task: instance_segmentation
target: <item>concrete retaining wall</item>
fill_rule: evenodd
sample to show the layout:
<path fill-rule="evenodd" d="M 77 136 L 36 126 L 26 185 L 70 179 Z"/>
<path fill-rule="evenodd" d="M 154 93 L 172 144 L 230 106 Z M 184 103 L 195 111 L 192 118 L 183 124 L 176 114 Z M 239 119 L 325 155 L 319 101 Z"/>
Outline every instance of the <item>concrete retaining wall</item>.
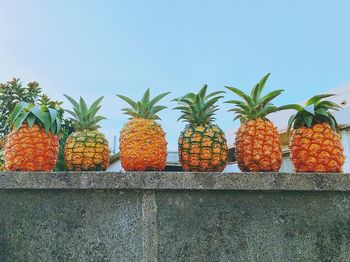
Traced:
<path fill-rule="evenodd" d="M 350 261 L 350 174 L 310 174 L 248 173 L 203 174 L 185 173 L 116 173 L 101 172 L 97 173 L 0 173 L 0 261 Z"/>

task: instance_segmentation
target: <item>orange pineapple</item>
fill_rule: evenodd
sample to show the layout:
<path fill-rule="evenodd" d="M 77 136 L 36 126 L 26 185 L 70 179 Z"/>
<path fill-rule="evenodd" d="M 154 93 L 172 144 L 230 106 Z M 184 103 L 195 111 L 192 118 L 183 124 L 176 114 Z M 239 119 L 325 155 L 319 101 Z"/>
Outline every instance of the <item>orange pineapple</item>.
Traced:
<path fill-rule="evenodd" d="M 173 108 L 179 110 L 183 113 L 178 120 L 183 120 L 189 123 L 181 134 L 178 141 L 178 150 L 180 162 L 185 171 L 220 172 L 225 169 L 227 160 L 227 144 L 224 132 L 216 125 L 212 122 L 215 120 L 214 115 L 218 108 L 218 106 L 214 104 L 224 96 L 216 96 L 219 94 L 225 92 L 219 91 L 206 95 L 207 85 L 204 85 L 198 94 L 190 93 L 180 98 L 175 99 L 181 106 Z"/>
<path fill-rule="evenodd" d="M 278 107 L 274 106 L 271 102 L 274 98 L 281 94 L 284 90 L 275 90 L 261 97 L 261 93 L 270 74 L 266 74 L 261 80 L 253 89 L 250 96 L 237 88 L 231 87 L 225 87 L 242 98 L 244 101 L 234 100 L 227 101 L 226 103 L 234 104 L 236 107 L 228 111 L 235 112 L 236 116 L 234 120 L 240 119 L 241 125 L 236 134 L 235 143 L 235 153 L 238 165 L 241 171 L 248 172 L 253 172 L 270 171 L 277 172 L 280 168 L 282 161 L 282 147 L 277 129 L 272 122 L 268 120 L 267 115 L 284 109 L 288 109 L 288 106 Z"/>
<path fill-rule="evenodd" d="M 165 106 L 156 106 L 157 102 L 170 93 L 164 93 L 150 100 L 150 91 L 148 88 L 140 102 L 136 102 L 125 96 L 116 95 L 128 103 L 132 107 L 123 109 L 124 113 L 132 117 L 125 125 L 121 131 L 120 136 L 120 156 L 122 168 L 127 171 L 140 171 L 151 170 L 160 171 L 164 169 L 166 165 L 167 151 L 167 144 L 164 131 L 159 124 L 155 121 L 160 119 L 157 114 L 160 111 L 166 108 Z"/>
<path fill-rule="evenodd" d="M 97 123 L 105 118 L 101 116 L 96 116 L 96 114 L 101 107 L 100 103 L 104 97 L 101 97 L 94 102 L 89 109 L 82 97 L 80 98 L 79 102 L 75 101 L 72 97 L 65 95 L 66 98 L 72 103 L 74 112 L 69 110 L 65 110 L 71 114 L 73 118 L 71 118 L 74 128 L 76 131 L 68 136 L 65 144 L 64 153 L 65 163 L 68 170 L 77 171 L 104 171 L 108 168 L 110 158 L 108 141 L 104 135 L 97 130 L 101 127 Z"/>
<path fill-rule="evenodd" d="M 23 102 L 19 102 L 15 107 L 9 118 L 10 124 L 13 128 L 7 137 L 4 154 L 3 157 L 5 161 L 5 169 L 11 171 L 50 171 L 55 167 L 59 148 L 58 139 L 57 135 L 60 129 L 61 123 L 61 119 L 57 110 L 43 105 L 41 106 L 37 106 Z"/>
<path fill-rule="evenodd" d="M 322 99 L 333 95 L 327 94 L 323 95 L 314 96 L 306 102 L 306 108 L 299 105 L 293 105 L 297 112 L 296 114 L 292 115 L 289 121 L 289 131 L 293 126 L 289 147 L 291 153 L 290 156 L 296 172 L 342 172 L 342 168 L 345 161 L 344 151 L 342 146 L 340 137 L 336 131 L 338 127 L 336 120 L 329 110 L 340 110 L 340 106 L 330 101 L 322 101 Z"/>

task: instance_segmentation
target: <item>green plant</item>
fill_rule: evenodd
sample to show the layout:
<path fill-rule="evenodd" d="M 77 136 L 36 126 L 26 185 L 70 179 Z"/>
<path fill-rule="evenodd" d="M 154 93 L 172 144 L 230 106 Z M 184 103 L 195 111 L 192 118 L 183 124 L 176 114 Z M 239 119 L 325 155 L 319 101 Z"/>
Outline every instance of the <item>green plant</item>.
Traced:
<path fill-rule="evenodd" d="M 338 125 L 336 120 L 330 110 L 337 111 L 343 108 L 341 106 L 331 101 L 321 100 L 325 98 L 334 96 L 334 94 L 323 94 L 321 95 L 317 95 L 312 97 L 305 103 L 305 107 L 301 106 L 302 105 L 294 104 L 288 105 L 290 109 L 293 109 L 297 111 L 297 113 L 292 115 L 289 120 L 288 125 L 288 133 L 292 128 L 296 129 L 304 126 L 309 128 L 316 124 L 326 122 L 333 130 L 338 131 Z"/>
<path fill-rule="evenodd" d="M 30 128 L 35 124 L 42 126 L 46 132 L 51 131 L 52 134 L 58 134 L 60 130 L 61 124 L 61 120 L 59 112 L 55 108 L 50 108 L 44 105 L 36 105 L 31 103 L 27 103 L 22 101 L 16 104 L 14 109 L 11 113 L 9 117 L 7 122 L 9 126 L 15 129 L 19 129 L 22 125 L 22 124 L 27 123 Z"/>
<path fill-rule="evenodd" d="M 64 111 L 61 107 L 63 102 L 51 100 L 48 96 L 42 93 L 42 89 L 39 85 L 39 83 L 34 81 L 29 82 L 25 87 L 19 78 L 13 78 L 12 80 L 5 83 L 0 83 L 0 171 L 3 164 L 2 155 L 3 147 L 6 142 L 6 135 L 10 132 L 10 127 L 8 124 L 8 119 L 10 114 L 14 109 L 17 103 L 22 102 L 45 106 L 51 108 L 55 108 L 58 112 L 58 114 L 62 120 L 61 125 L 61 130 L 59 133 L 59 144 L 60 146 L 57 164 L 55 171 L 63 171 L 67 170 L 65 167 L 63 154 L 64 146 L 66 139 L 74 130 L 74 129 L 70 120 L 64 118 Z"/>
<path fill-rule="evenodd" d="M 41 94 L 41 90 L 42 91 L 37 82 L 28 82 L 27 86 L 23 86 L 23 84 L 19 78 L 13 78 L 12 80 L 5 83 L 0 83 L 0 138 L 4 137 L 10 132 L 9 127 L 7 124 L 7 120 L 10 114 L 13 110 L 16 104 L 21 101 L 28 103 L 35 103 Z"/>
<path fill-rule="evenodd" d="M 59 134 L 59 150 L 57 163 L 55 168 L 54 171 L 68 171 L 68 170 L 65 163 L 64 154 L 64 149 L 68 136 L 74 132 L 75 131 L 72 121 L 69 119 L 63 118 L 65 119 L 62 119 L 61 131 Z"/>

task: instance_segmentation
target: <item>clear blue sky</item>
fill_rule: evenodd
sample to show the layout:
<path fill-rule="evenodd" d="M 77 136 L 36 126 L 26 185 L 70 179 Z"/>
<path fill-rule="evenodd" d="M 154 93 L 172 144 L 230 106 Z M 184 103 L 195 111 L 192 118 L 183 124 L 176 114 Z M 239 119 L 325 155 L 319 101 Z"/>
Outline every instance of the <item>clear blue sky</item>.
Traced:
<path fill-rule="evenodd" d="M 174 92 L 162 102 L 169 106 L 175 106 L 170 100 L 187 92 L 199 90 L 205 82 L 212 91 L 222 89 L 224 85 L 232 85 L 248 91 L 267 72 L 273 73 L 267 86 L 269 90 L 283 88 L 286 92 L 276 101 L 277 105 L 300 101 L 315 94 L 350 82 L 350 1 L 305 1 L 301 0 L 279 1 L 266 0 L 226 1 L 187 1 L 183 0 L 171 1 L 91 1 L 1 0 L 0 5 L 0 82 L 5 82 L 14 76 L 19 77 L 24 81 L 37 80 L 51 97 L 65 101 L 65 107 L 71 107 L 61 94 L 65 93 L 75 97 L 82 95 L 89 103 L 101 95 L 105 96 L 101 113 L 109 119 L 102 122 L 102 130 L 111 142 L 114 134 L 118 135 L 121 128 L 127 119 L 119 110 L 126 105 L 116 97 L 116 92 L 138 99 L 146 88 L 150 87 L 154 94 L 167 91 Z M 175 122 L 179 113 L 167 110 L 160 114 L 169 143 L 169 150 L 176 150 L 178 135 L 185 124 Z M 237 125 L 232 123 L 232 115 L 226 112 L 228 106 L 224 105 L 218 115 L 218 124 L 227 132 Z M 233 98 L 233 94 L 228 94 L 227 98 Z"/>

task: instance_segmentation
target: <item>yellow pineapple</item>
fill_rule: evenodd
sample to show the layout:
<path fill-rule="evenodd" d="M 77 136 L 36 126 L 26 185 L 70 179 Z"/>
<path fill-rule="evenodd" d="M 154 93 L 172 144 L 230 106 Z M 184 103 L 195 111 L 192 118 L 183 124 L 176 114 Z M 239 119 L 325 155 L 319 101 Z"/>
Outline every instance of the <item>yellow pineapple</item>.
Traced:
<path fill-rule="evenodd" d="M 215 103 L 224 96 L 217 96 L 224 91 L 220 91 L 214 92 L 206 95 L 207 85 L 204 85 L 198 94 L 190 93 L 180 98 L 174 99 L 181 105 L 173 109 L 181 110 L 182 114 L 178 120 L 183 120 L 188 123 L 184 130 L 181 134 L 178 141 L 178 150 L 180 162 L 185 171 L 220 172 L 225 169 L 227 161 L 227 144 L 224 132 L 214 123 L 215 118 L 214 116 L 219 107 Z"/>
<path fill-rule="evenodd" d="M 102 101 L 103 97 L 98 98 L 89 109 L 82 97 L 79 102 L 78 102 L 66 94 L 65 97 L 73 104 L 74 112 L 70 110 L 65 110 L 72 115 L 72 119 L 73 125 L 76 131 L 69 135 L 66 141 L 64 151 L 65 163 L 68 170 L 85 171 L 103 171 L 108 168 L 110 156 L 108 142 L 104 135 L 97 130 L 100 127 L 97 123 L 105 118 L 101 116 L 96 116 L 96 114 L 101 107 L 100 102 Z"/>
<path fill-rule="evenodd" d="M 131 118 L 125 125 L 121 131 L 120 136 L 120 154 L 121 164 L 124 170 L 129 171 L 139 171 L 152 170 L 159 171 L 164 169 L 166 165 L 167 149 L 167 144 L 164 131 L 156 121 L 160 119 L 157 114 L 160 111 L 166 108 L 165 106 L 157 106 L 155 104 L 171 92 L 161 94 L 150 100 L 150 91 L 148 88 L 140 102 L 136 102 L 125 96 L 121 95 L 116 95 L 131 105 L 131 108 L 124 108 L 123 110 L 125 114 L 131 116 Z"/>

